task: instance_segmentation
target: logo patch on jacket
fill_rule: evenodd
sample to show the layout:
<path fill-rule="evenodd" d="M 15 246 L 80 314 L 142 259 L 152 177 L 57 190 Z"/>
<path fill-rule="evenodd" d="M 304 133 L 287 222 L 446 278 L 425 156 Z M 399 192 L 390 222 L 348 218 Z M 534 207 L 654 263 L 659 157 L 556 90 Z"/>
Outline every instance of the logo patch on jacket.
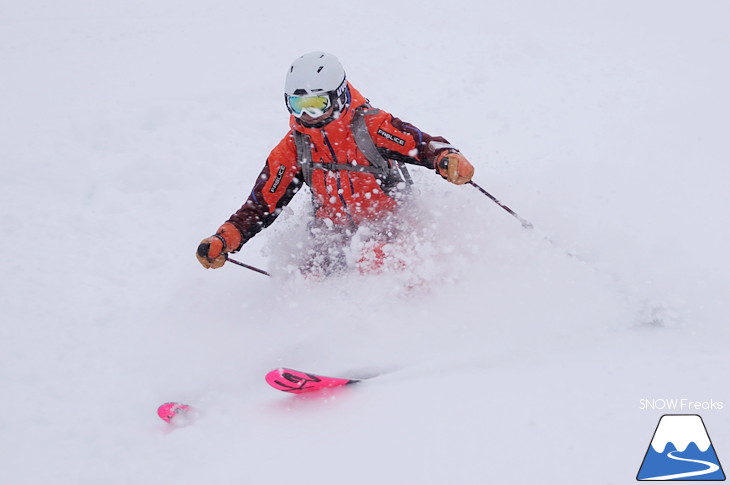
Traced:
<path fill-rule="evenodd" d="M 398 137 L 383 130 L 383 129 L 379 128 L 378 130 L 378 134 L 383 137 L 402 146 L 406 144 L 405 140 Z"/>
<path fill-rule="evenodd" d="M 281 181 L 285 172 L 286 168 L 284 165 L 281 165 L 278 170 L 274 181 L 270 189 L 270 193 L 274 193 L 277 189 L 280 184 Z"/>

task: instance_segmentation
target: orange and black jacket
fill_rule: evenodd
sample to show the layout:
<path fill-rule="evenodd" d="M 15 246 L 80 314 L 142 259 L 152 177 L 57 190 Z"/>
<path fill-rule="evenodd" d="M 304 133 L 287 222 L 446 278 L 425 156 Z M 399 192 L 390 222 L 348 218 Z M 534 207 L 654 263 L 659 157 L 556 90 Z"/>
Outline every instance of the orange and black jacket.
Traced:
<path fill-rule="evenodd" d="M 369 108 L 368 101 L 350 85 L 351 104 L 339 117 L 321 128 L 306 128 L 294 116 L 290 118 L 291 130 L 271 152 L 246 202 L 229 220 L 242 234 L 242 244 L 272 223 L 306 181 L 311 190 L 316 218 L 330 219 L 336 226 L 355 227 L 363 222 L 378 220 L 393 212 L 398 206 L 397 192 L 405 185 L 397 170 L 392 170 L 386 178 L 368 168 L 373 165 L 357 145 L 352 129 L 354 116 L 358 109 Z M 380 155 L 394 167 L 399 164 L 408 163 L 435 169 L 434 162 L 441 150 L 454 149 L 445 138 L 432 136 L 382 110 L 371 110 L 364 118 L 367 130 Z M 297 140 L 307 139 L 307 151 L 311 150 L 311 161 L 304 167 L 297 146 Z"/>

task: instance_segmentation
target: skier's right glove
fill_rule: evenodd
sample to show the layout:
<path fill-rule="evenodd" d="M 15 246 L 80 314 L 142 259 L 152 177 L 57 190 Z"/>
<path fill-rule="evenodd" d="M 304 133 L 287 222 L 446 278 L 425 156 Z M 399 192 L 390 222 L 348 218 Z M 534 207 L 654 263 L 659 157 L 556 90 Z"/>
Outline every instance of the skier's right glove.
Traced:
<path fill-rule="evenodd" d="M 199 245 L 196 254 L 198 261 L 207 269 L 217 269 L 224 265 L 227 258 L 227 254 L 232 251 L 237 251 L 242 246 L 242 237 L 240 233 L 233 224 L 226 222 L 219 229 L 216 234 L 202 240 Z"/>
<path fill-rule="evenodd" d="M 445 150 L 437 156 L 435 164 L 437 170 L 441 176 L 450 182 L 459 185 L 465 184 L 471 180 L 474 174 L 474 167 L 461 153 L 455 150 Z"/>

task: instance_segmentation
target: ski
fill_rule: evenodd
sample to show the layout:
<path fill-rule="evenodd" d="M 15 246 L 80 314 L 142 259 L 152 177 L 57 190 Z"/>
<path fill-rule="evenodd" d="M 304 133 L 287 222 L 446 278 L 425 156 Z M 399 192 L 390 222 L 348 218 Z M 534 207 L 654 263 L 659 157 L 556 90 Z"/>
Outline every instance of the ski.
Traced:
<path fill-rule="evenodd" d="M 284 368 L 280 368 L 268 372 L 265 377 L 267 383 L 276 390 L 297 394 L 338 387 L 360 382 L 368 378 L 354 379 L 330 377 Z M 184 426 L 192 422 L 196 413 L 192 406 L 179 402 L 168 402 L 159 406 L 157 410 L 158 416 L 167 423 L 177 426 Z"/>
<path fill-rule="evenodd" d="M 342 386 L 359 382 L 362 379 L 353 379 L 329 377 L 299 371 L 285 368 L 280 368 L 268 372 L 265 377 L 267 383 L 275 389 L 286 392 L 297 394 Z"/>

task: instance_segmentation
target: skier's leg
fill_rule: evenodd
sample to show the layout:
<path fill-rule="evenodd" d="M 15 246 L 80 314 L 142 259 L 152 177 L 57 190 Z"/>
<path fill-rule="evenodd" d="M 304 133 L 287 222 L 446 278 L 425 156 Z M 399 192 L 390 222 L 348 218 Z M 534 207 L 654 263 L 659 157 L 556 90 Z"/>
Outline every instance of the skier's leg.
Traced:
<path fill-rule="evenodd" d="M 398 211 L 381 220 L 369 223 L 363 227 L 359 233 L 361 238 L 361 244 L 360 257 L 357 262 L 357 267 L 361 274 L 375 274 L 380 273 L 384 270 L 405 270 L 405 264 L 402 258 L 402 249 L 405 223 Z"/>
<path fill-rule="evenodd" d="M 349 244 L 352 236 L 350 230 L 336 226 L 328 226 L 324 221 L 315 218 L 308 226 L 308 230 L 310 237 L 308 246 L 304 253 L 302 262 L 299 269 L 305 276 L 324 277 L 346 270 L 347 264 L 345 249 Z"/>

